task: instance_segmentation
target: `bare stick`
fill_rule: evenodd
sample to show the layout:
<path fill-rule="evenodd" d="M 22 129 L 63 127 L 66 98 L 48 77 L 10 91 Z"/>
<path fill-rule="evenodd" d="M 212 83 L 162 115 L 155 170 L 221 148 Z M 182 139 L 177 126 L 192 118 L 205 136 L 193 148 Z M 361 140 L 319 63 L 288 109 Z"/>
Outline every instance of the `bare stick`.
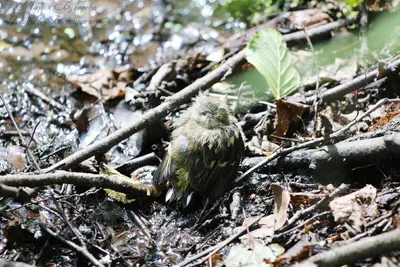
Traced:
<path fill-rule="evenodd" d="M 31 85 L 24 88 L 26 92 L 27 92 L 36 96 L 49 104 L 54 108 L 56 108 L 62 111 L 66 109 L 66 107 L 61 104 L 53 99 L 47 96 L 43 93 L 40 91 L 36 89 Z"/>
<path fill-rule="evenodd" d="M 332 249 L 328 251 L 320 253 L 309 258 L 305 263 L 310 262 L 317 264 L 320 266 L 328 267 L 341 266 L 347 264 L 355 263 L 356 261 L 368 258 L 375 257 L 400 249 L 400 230 L 397 229 L 392 231 L 375 236 L 365 238 L 353 243 Z"/>
<path fill-rule="evenodd" d="M 232 236 L 216 245 L 211 247 L 200 253 L 199 253 L 192 257 L 185 260 L 174 266 L 175 267 L 181 267 L 185 266 L 191 262 L 192 262 L 202 257 L 207 255 L 212 254 L 221 249 L 240 236 L 244 233 L 253 225 L 258 222 L 261 218 L 260 216 L 259 218 L 257 218 L 248 225 L 241 227 L 240 231 Z M 210 256 L 208 256 L 203 260 L 205 260 Z"/>
<path fill-rule="evenodd" d="M 326 211 L 319 213 L 303 222 L 300 225 L 294 226 L 293 227 L 289 229 L 284 232 L 278 233 L 280 234 L 274 234 L 276 235 L 272 236 L 272 241 L 276 240 L 294 231 L 294 230 L 304 226 L 310 223 L 316 219 L 323 216 L 327 215 L 331 213 L 330 211 Z"/>
<path fill-rule="evenodd" d="M 121 192 L 123 192 L 135 197 L 146 197 L 151 187 L 142 184 L 126 181 L 120 178 L 107 175 L 98 175 L 83 173 L 75 173 L 60 171 L 56 173 L 32 175 L 7 175 L 1 177 L 1 184 L 12 186 L 26 186 L 30 187 L 47 185 L 68 183 L 71 184 L 88 186 L 93 187 L 109 188 Z"/>
<path fill-rule="evenodd" d="M 35 168 L 39 171 L 40 171 L 40 168 L 36 160 L 30 151 L 24 138 L 20 131 L 15 119 L 12 113 L 7 104 L 1 94 L 0 97 L 0 98 L 6 110 L 9 115 L 14 126 L 17 131 L 22 143 L 26 149 L 28 156 Z"/>
<path fill-rule="evenodd" d="M 367 73 L 361 75 L 349 81 L 332 88 L 318 95 L 327 102 L 331 102 L 335 100 L 339 99 L 344 95 L 360 88 L 374 81 L 377 76 L 378 76 L 379 72 L 378 68 L 377 68 Z M 400 66 L 400 58 L 390 63 L 386 68 L 390 72 L 396 69 Z M 314 102 L 315 96 L 310 97 L 306 98 L 305 103 L 310 104 Z"/>
<path fill-rule="evenodd" d="M 77 252 L 83 255 L 84 256 L 94 264 L 95 266 L 100 267 L 104 267 L 104 265 L 100 262 L 91 254 L 90 254 L 86 248 L 87 247 L 83 247 L 79 246 L 72 242 L 64 238 L 58 233 L 55 232 L 51 230 L 47 227 L 42 225 L 42 229 L 43 227 L 45 231 L 53 237 L 59 240 L 64 243 Z"/>
<path fill-rule="evenodd" d="M 283 228 L 279 229 L 280 232 L 285 231 L 289 229 L 294 226 L 295 223 L 302 218 L 306 216 L 314 213 L 320 209 L 326 207 L 330 202 L 332 200 L 336 197 L 342 194 L 349 189 L 349 186 L 345 184 L 341 184 L 336 190 L 326 197 L 322 199 L 314 205 L 309 207 L 306 209 L 298 211 L 288 222 Z"/>

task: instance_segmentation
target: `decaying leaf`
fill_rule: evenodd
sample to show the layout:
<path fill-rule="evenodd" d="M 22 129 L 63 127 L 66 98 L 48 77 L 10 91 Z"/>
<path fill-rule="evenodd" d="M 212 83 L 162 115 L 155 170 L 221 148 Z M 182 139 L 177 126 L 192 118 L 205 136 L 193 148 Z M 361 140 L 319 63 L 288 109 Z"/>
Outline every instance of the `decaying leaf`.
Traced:
<path fill-rule="evenodd" d="M 354 228 L 357 232 L 361 232 L 364 227 L 366 223 L 366 218 L 374 218 L 378 215 L 377 205 L 375 201 L 377 193 L 376 188 L 371 185 L 366 185 L 363 189 L 342 197 L 336 199 L 330 202 L 329 206 L 336 222 L 341 223 L 346 223 Z"/>
<path fill-rule="evenodd" d="M 382 106 L 381 109 L 378 109 L 379 113 L 377 115 L 377 112 L 372 112 L 371 114 L 371 118 L 380 118 L 376 123 L 369 128 L 370 131 L 374 131 L 381 127 L 385 125 L 400 113 L 400 109 L 399 111 L 400 106 L 398 103 L 394 103 L 386 107 Z"/>
<path fill-rule="evenodd" d="M 247 146 L 252 153 L 253 154 L 258 155 L 269 156 L 280 147 L 276 144 L 268 140 L 268 137 L 265 135 L 262 137 L 261 144 L 259 139 L 257 136 L 253 136 L 251 140 L 247 143 L 246 148 Z"/>
<path fill-rule="evenodd" d="M 307 105 L 291 102 L 285 101 L 280 99 L 276 100 L 277 108 L 277 115 L 275 135 L 283 137 L 284 136 L 288 137 L 292 133 L 293 133 L 295 129 L 303 126 L 302 116 L 309 112 L 309 106 Z"/>
<path fill-rule="evenodd" d="M 289 21 L 296 25 L 298 24 L 302 24 L 306 27 L 317 24 L 317 25 L 329 23 L 333 21 L 333 19 L 326 13 L 321 9 L 319 8 L 315 8 L 313 9 L 309 9 L 296 11 L 291 13 L 289 17 Z"/>
<path fill-rule="evenodd" d="M 290 196 L 289 192 L 285 190 L 278 184 L 271 184 L 271 188 L 274 193 L 274 203 L 275 201 L 274 213 L 263 218 L 259 222 L 260 228 L 256 229 L 252 231 L 247 235 L 241 237 L 242 239 L 250 237 L 263 238 L 273 235 L 276 230 L 282 227 L 285 223 L 287 219 L 287 211 L 290 201 Z"/>
<path fill-rule="evenodd" d="M 271 189 L 273 190 L 274 194 L 275 205 L 274 208 L 274 213 L 276 216 L 276 226 L 275 224 L 276 229 L 278 229 L 282 227 L 285 223 L 287 219 L 287 210 L 289 206 L 290 202 L 290 195 L 288 191 L 278 184 L 271 184 Z"/>
<path fill-rule="evenodd" d="M 279 255 L 283 253 L 284 249 L 280 246 L 276 244 L 272 247 L 263 245 L 260 241 L 256 240 L 250 240 L 243 244 L 239 244 L 232 247 L 225 261 L 225 265 L 228 267 L 236 267 L 240 266 L 253 267 L 273 267 L 273 263 Z"/>
<path fill-rule="evenodd" d="M 78 89 L 82 90 L 84 92 L 97 98 L 101 96 L 103 100 L 104 99 L 113 99 L 119 97 L 125 96 L 125 86 L 127 81 L 125 79 L 126 75 L 122 74 L 131 70 L 125 67 L 120 67 L 122 68 L 111 70 L 101 70 L 95 73 L 80 76 L 78 75 L 68 75 L 65 77 L 67 81 L 71 83 L 71 85 Z"/>
<path fill-rule="evenodd" d="M 310 252 L 311 246 L 310 238 L 307 233 L 307 235 L 303 236 L 298 242 L 279 257 L 278 262 L 285 260 L 286 261 L 292 262 L 296 261 L 298 262 L 310 256 Z"/>
<path fill-rule="evenodd" d="M 0 148 L 0 174 L 3 173 L 8 173 L 12 171 L 16 171 L 21 170 L 25 168 L 27 163 L 25 153 L 24 154 L 25 149 L 23 147 L 17 146 L 8 146 L 10 147 Z"/>

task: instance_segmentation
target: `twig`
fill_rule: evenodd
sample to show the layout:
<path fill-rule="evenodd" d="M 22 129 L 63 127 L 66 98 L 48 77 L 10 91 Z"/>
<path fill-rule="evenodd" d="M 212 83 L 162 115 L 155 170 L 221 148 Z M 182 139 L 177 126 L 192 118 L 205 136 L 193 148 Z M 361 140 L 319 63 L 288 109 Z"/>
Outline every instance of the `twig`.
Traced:
<path fill-rule="evenodd" d="M 102 189 L 96 188 L 92 188 L 82 193 L 78 194 L 64 195 L 56 196 L 54 197 L 58 200 L 67 199 L 65 198 L 81 197 L 90 195 L 95 194 L 101 190 Z M 24 208 L 25 208 L 34 204 L 38 205 L 39 203 L 48 201 L 51 198 L 49 197 L 45 198 L 41 198 L 37 200 L 31 199 L 29 203 L 26 203 L 22 205 L 15 207 L 7 209 L 6 212 L 12 212 L 19 209 Z"/>
<path fill-rule="evenodd" d="M 325 252 L 320 253 L 311 257 L 303 263 L 309 263 L 311 262 L 316 264 L 319 266 L 329 267 L 342 266 L 342 265 L 355 263 L 356 261 L 368 258 L 380 256 L 380 255 L 392 252 L 400 249 L 400 230 L 398 229 L 392 231 L 375 236 L 371 237 L 368 237 L 350 244 L 335 248 Z"/>
<path fill-rule="evenodd" d="M 62 111 L 66 109 L 63 105 L 51 98 L 47 96 L 38 90 L 33 87 L 33 85 L 30 85 L 24 88 L 27 93 L 32 94 L 41 99 L 49 104 L 54 108 L 56 108 Z"/>
<path fill-rule="evenodd" d="M 77 245 L 74 243 L 68 240 L 67 240 L 57 233 L 51 230 L 47 227 L 43 225 L 41 225 L 43 229 L 53 237 L 59 240 L 67 245 L 73 249 L 77 252 L 83 255 L 91 261 L 95 266 L 100 267 L 104 267 L 104 265 L 99 261 L 91 254 L 89 253 L 87 249 Z"/>
<path fill-rule="evenodd" d="M 117 166 L 115 169 L 120 172 L 123 171 L 127 171 L 137 169 L 146 165 L 150 165 L 155 164 L 153 165 L 159 164 L 161 160 L 158 158 L 154 152 L 151 152 L 151 153 L 135 158 L 126 162 L 121 165 Z"/>
<path fill-rule="evenodd" d="M 306 149 L 295 151 L 278 160 L 268 163 L 268 173 L 274 173 L 282 169 L 286 172 L 296 169 L 308 169 L 308 172 L 312 174 L 317 181 L 330 182 L 338 179 L 345 180 L 352 174 L 352 169 L 361 166 L 377 165 L 378 162 L 387 161 L 388 158 L 395 159 L 399 157 L 400 147 L 400 133 L 392 131 L 381 137 L 376 137 L 368 139 L 341 142 L 320 147 L 313 149 Z M 263 161 L 266 157 L 254 157 L 246 159 L 245 166 L 251 167 Z M 331 171 L 327 172 L 327 168 L 331 168 Z"/>
<path fill-rule="evenodd" d="M 27 264 L 22 262 L 9 261 L 4 259 L 0 259 L 0 267 L 34 267 L 34 265 Z"/>
<path fill-rule="evenodd" d="M 153 244 L 155 244 L 154 240 L 152 238 L 150 230 L 145 224 L 141 218 L 135 212 L 135 211 L 130 210 L 128 214 L 132 216 L 133 219 L 138 226 L 142 231 L 144 235 L 146 235 Z"/>
<path fill-rule="evenodd" d="M 34 129 L 31 135 L 29 136 L 31 137 L 27 145 L 27 146 L 26 150 L 27 149 L 30 147 L 31 143 L 34 139 L 34 136 L 36 132 L 37 128 L 41 122 L 42 121 L 38 121 L 34 128 Z"/>
<path fill-rule="evenodd" d="M 390 99 L 384 98 L 379 101 L 372 107 L 361 116 L 344 127 L 327 137 L 322 137 L 291 147 L 282 149 L 275 152 L 264 160 L 251 168 L 235 180 L 235 182 L 239 182 L 249 176 L 254 172 L 258 170 L 264 166 L 268 163 L 278 158 L 289 154 L 295 151 L 300 149 L 307 148 L 322 144 L 322 143 L 333 140 L 341 136 L 348 130 L 356 124 L 381 106 L 390 102 L 400 102 L 400 99 Z"/>
<path fill-rule="evenodd" d="M 172 62 L 166 63 L 159 68 L 157 72 L 153 75 L 147 88 L 146 87 L 146 91 L 156 91 L 160 88 L 163 81 L 171 81 L 171 80 L 176 78 L 176 63 L 177 62 L 173 61 Z M 166 93 L 170 95 L 170 91 Z"/>
<path fill-rule="evenodd" d="M 1 177 L 1 184 L 12 186 L 26 186 L 30 187 L 47 185 L 68 183 L 71 184 L 88 186 L 93 187 L 109 188 L 117 191 L 126 193 L 131 196 L 140 197 L 146 197 L 151 187 L 142 184 L 126 181 L 118 177 L 107 175 L 99 175 L 83 173 L 75 173 L 60 171 L 48 174 L 26 175 L 7 175 Z"/>
<path fill-rule="evenodd" d="M 318 115 L 318 105 L 320 90 L 319 82 L 320 78 L 320 66 L 318 58 L 310 38 L 308 36 L 306 28 L 305 29 L 304 24 L 302 24 L 301 28 L 302 28 L 305 34 L 307 42 L 312 52 L 314 59 L 316 67 L 317 75 L 316 85 L 315 92 L 315 98 L 312 106 L 314 107 L 314 132 L 316 129 L 316 127 Z"/>
<path fill-rule="evenodd" d="M 93 144 L 90 145 L 84 149 L 79 151 L 64 159 L 52 166 L 44 170 L 44 172 L 51 172 L 57 169 L 67 169 L 97 154 L 103 153 L 135 133 L 158 121 L 181 105 L 187 102 L 198 93 L 198 91 L 209 87 L 224 77 L 226 73 L 245 62 L 245 50 L 243 50 L 238 53 L 229 59 L 223 64 L 213 71 L 207 74 L 182 90 L 169 98 L 162 104 L 146 112 L 140 120 L 134 122 L 126 127 L 119 130 Z M 343 26 L 347 23 L 343 20 L 338 20 L 338 21 L 327 24 L 317 28 L 311 29 L 308 32 L 310 37 L 316 36 L 333 30 Z M 293 41 L 303 39 L 305 38 L 303 31 L 286 35 L 283 37 L 287 41 Z"/>
<path fill-rule="evenodd" d="M 306 220 L 300 224 L 293 227 L 285 231 L 278 234 L 276 234 L 273 236 L 272 237 L 272 241 L 276 240 L 290 233 L 296 229 L 300 228 L 308 224 L 318 218 L 329 214 L 332 213 L 329 211 L 324 211 Z"/>
<path fill-rule="evenodd" d="M 360 88 L 375 80 L 379 73 L 378 67 L 368 73 L 360 75 L 353 79 L 349 81 L 337 86 L 330 89 L 320 94 L 320 98 L 324 99 L 327 102 L 331 102 L 335 100 L 339 99 L 344 95 Z M 400 66 L 400 58 L 388 64 L 386 70 L 390 72 L 396 69 Z M 310 104 L 314 102 L 315 96 L 310 97 L 306 98 L 305 103 Z"/>
<path fill-rule="evenodd" d="M 287 231 L 289 229 L 294 226 L 295 223 L 302 218 L 306 216 L 314 213 L 318 210 L 327 206 L 331 200 L 340 195 L 344 192 L 348 190 L 349 186 L 345 184 L 341 184 L 337 189 L 328 196 L 323 199 L 322 199 L 314 205 L 306 209 L 298 211 L 293 217 L 289 219 L 288 224 L 283 227 L 283 228 L 279 229 L 279 232 Z"/>
<path fill-rule="evenodd" d="M 28 201 L 37 193 L 36 190 L 32 190 L 31 188 L 17 188 L 9 186 L 2 184 L 0 184 L 0 196 L 6 198 L 13 198 L 17 201 L 21 201 L 23 203 Z"/>
<path fill-rule="evenodd" d="M 261 217 L 259 217 L 252 222 L 248 225 L 245 226 L 247 227 L 242 227 L 239 232 L 233 235 L 227 239 L 214 246 L 211 247 L 206 250 L 201 252 L 190 258 L 186 259 L 173 267 L 182 267 L 200 258 L 209 254 L 215 253 L 215 251 L 217 251 L 221 249 L 240 236 L 247 231 L 247 230 L 261 219 Z M 208 256 L 203 259 L 205 260 L 209 257 Z"/>
<path fill-rule="evenodd" d="M 14 126 L 17 131 L 22 143 L 26 149 L 28 156 L 35 168 L 39 171 L 40 171 L 40 168 L 36 160 L 33 156 L 28 147 L 23 136 L 20 131 L 15 119 L 12 113 L 4 99 L 0 93 L 0 99 L 2 102 L 6 110 L 9 115 Z"/>
<path fill-rule="evenodd" d="M 9 131 L 5 131 L 5 132 L 0 134 L 0 136 L 14 136 L 19 135 L 18 131 L 8 130 Z M 28 131 L 20 130 L 20 133 L 24 136 L 31 136 L 31 133 Z"/>

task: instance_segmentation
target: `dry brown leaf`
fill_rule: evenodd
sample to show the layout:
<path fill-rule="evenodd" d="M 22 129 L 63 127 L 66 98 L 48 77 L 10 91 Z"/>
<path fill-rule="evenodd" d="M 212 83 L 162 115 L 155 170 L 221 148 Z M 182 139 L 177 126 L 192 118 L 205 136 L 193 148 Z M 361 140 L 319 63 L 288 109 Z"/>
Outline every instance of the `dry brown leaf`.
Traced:
<path fill-rule="evenodd" d="M 274 213 L 276 216 L 276 222 L 275 229 L 278 229 L 282 227 L 285 223 L 287 219 L 287 211 L 290 201 L 290 195 L 288 191 L 283 189 L 279 184 L 271 184 L 271 189 L 273 190 L 274 194 L 275 205 L 274 209 Z"/>
<path fill-rule="evenodd" d="M 278 258 L 276 257 L 280 255 L 284 252 L 284 248 L 277 244 L 272 244 L 268 246 L 263 245 L 259 240 L 251 240 L 242 244 L 234 245 L 231 249 L 225 261 L 225 265 L 228 267 L 238 266 L 259 267 L 273 267 L 273 263 Z"/>
<path fill-rule="evenodd" d="M 311 25 L 318 24 L 318 25 L 333 22 L 333 19 L 326 13 L 321 9 L 319 8 L 313 8 L 315 9 L 299 10 L 301 11 L 292 12 L 289 18 L 290 21 L 295 24 L 302 24 L 307 27 Z"/>
<path fill-rule="evenodd" d="M 66 80 L 71 83 L 74 87 L 81 90 L 86 93 L 95 97 L 99 97 L 99 91 L 103 99 L 113 99 L 119 97 L 125 96 L 125 89 L 126 81 L 120 81 L 118 77 L 126 77 L 120 74 L 129 71 L 127 68 L 123 67 L 114 70 L 102 70 L 92 74 L 82 75 L 83 76 L 75 75 L 70 75 L 66 76 Z"/>
<path fill-rule="evenodd" d="M 25 168 L 27 163 L 25 153 L 25 148 L 18 146 L 10 146 L 8 147 L 0 148 L 0 173 L 7 173 L 11 171 L 20 170 L 24 169 Z"/>
<path fill-rule="evenodd" d="M 278 262 L 284 261 L 288 261 L 291 262 L 304 260 L 310 256 L 311 244 L 309 240 L 304 237 L 300 240 L 293 246 L 289 249 L 282 255 L 278 258 Z"/>
<path fill-rule="evenodd" d="M 338 198 L 332 201 L 329 206 L 336 222 L 341 223 L 346 223 L 354 228 L 357 232 L 361 232 L 364 227 L 366 223 L 366 218 L 374 218 L 378 215 L 377 205 L 375 201 L 377 192 L 376 188 L 371 185 L 366 185 L 364 188 L 351 194 Z"/>
<path fill-rule="evenodd" d="M 302 120 L 302 116 L 309 112 L 309 106 L 307 105 L 297 103 L 293 102 L 284 101 L 284 100 L 280 99 L 276 100 L 277 110 L 277 120 L 276 130 L 274 134 L 275 135 L 283 137 L 284 136 L 289 137 L 293 133 L 296 128 L 300 128 L 303 124 Z"/>
<path fill-rule="evenodd" d="M 260 228 L 254 230 L 249 233 L 250 236 L 258 238 L 264 238 L 273 235 L 274 231 L 282 227 L 285 223 L 287 219 L 287 211 L 290 201 L 290 196 L 289 192 L 285 190 L 278 184 L 271 184 L 271 188 L 274 193 L 275 206 L 274 210 L 274 214 L 269 215 L 263 218 L 259 221 Z M 247 238 L 248 236 L 247 234 L 241 238 Z"/>
<path fill-rule="evenodd" d="M 387 114 L 386 117 L 382 118 L 379 120 L 373 125 L 369 128 L 369 131 L 374 131 L 381 127 L 385 125 L 391 120 L 399 114 L 400 114 L 400 111 L 395 111 Z"/>

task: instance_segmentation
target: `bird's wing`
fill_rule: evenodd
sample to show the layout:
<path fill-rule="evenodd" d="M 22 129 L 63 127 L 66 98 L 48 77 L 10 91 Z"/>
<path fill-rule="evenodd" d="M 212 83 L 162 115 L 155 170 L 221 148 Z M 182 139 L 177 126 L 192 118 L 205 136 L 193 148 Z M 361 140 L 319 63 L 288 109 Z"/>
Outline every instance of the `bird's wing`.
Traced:
<path fill-rule="evenodd" d="M 171 156 L 167 153 L 164 157 L 162 162 L 159 165 L 157 169 L 153 175 L 153 185 L 157 187 L 166 188 L 168 187 L 168 183 L 171 179 L 172 181 L 173 176 L 176 176 L 176 167 L 173 161 Z"/>
<path fill-rule="evenodd" d="M 215 142 L 210 145 L 209 143 L 202 146 L 195 156 L 195 159 L 192 166 L 190 176 L 189 174 L 191 187 L 197 191 L 205 193 L 206 195 L 210 195 L 216 198 L 221 196 L 224 192 L 230 188 L 234 179 L 233 175 L 236 173 L 244 151 L 244 142 L 238 130 L 238 136 L 233 137 L 227 141 L 226 145 L 222 147 L 218 146 L 217 142 Z"/>

